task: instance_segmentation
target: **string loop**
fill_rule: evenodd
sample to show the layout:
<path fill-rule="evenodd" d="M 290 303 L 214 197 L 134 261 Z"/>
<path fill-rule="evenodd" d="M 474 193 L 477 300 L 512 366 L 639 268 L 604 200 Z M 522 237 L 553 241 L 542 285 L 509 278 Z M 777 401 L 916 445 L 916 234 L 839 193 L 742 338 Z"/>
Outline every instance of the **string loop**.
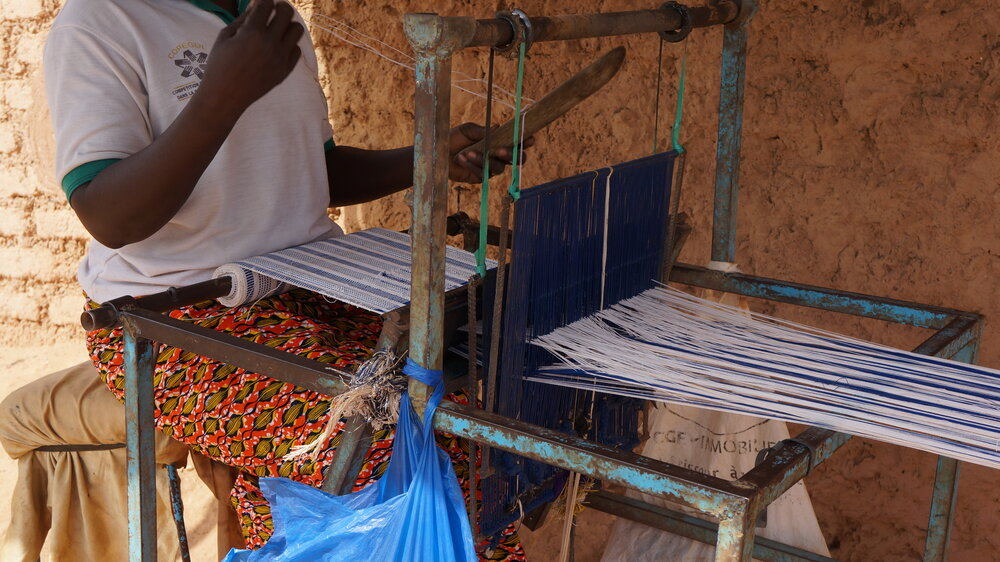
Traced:
<path fill-rule="evenodd" d="M 490 144 L 492 121 L 492 108 L 494 84 L 494 75 L 495 49 L 491 49 L 489 53 L 488 66 L 486 108 L 484 145 L 487 149 L 484 158 L 483 173 L 480 196 L 479 233 L 478 247 L 475 253 L 476 261 L 476 271 L 479 278 L 486 278 L 486 250 L 488 230 L 488 204 L 490 169 L 490 158 L 487 150 Z"/>

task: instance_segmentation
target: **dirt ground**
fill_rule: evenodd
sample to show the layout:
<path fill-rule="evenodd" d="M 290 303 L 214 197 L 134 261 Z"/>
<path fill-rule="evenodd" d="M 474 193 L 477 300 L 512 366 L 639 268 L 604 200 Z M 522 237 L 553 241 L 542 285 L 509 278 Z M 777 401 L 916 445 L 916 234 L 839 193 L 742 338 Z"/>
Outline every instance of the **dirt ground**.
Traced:
<path fill-rule="evenodd" d="M 737 254 L 740 267 L 748 273 L 978 312 L 986 316 L 979 363 L 1000 369 L 1000 308 L 995 279 L 1000 278 L 1000 116 L 1000 15 L 993 0 L 943 0 L 932 3 L 873 0 L 853 2 L 763 0 L 750 28 Z M 0 315 L 0 366 L 10 388 L 82 358 L 76 319 L 80 296 L 71 278 L 85 238 L 54 186 L 51 168 L 52 141 L 41 93 L 40 54 L 45 31 L 59 0 L 4 0 L 0 7 L 0 51 L 6 62 L 0 70 L 0 196 L 0 287 L 7 299 Z M 622 72 L 607 88 L 540 135 L 524 169 L 525 183 L 536 183 L 648 154 L 652 142 L 658 43 L 652 36 L 536 45 L 526 67 L 525 94 L 537 98 L 610 47 L 624 44 L 629 52 Z M 352 45 L 330 32 L 344 22 L 386 45 L 407 52 L 399 21 L 404 12 L 424 11 L 488 17 L 496 4 L 456 0 L 374 3 L 357 0 L 298 0 L 297 6 L 318 25 L 312 27 L 338 144 L 372 147 L 398 146 L 412 142 L 413 73 Z M 847 560 L 913 560 L 922 550 L 935 461 L 929 454 L 857 439 L 808 477 L 808 486 L 833 556 Z M 693 218 L 695 230 L 681 260 L 702 265 L 709 257 L 721 32 L 697 29 L 689 38 L 683 138 L 690 155 L 681 208 Z M 994 471 L 964 464 L 949 559 L 974 562 L 1000 559 L 1000 538 L 997 534 L 1000 487 Z M 759 309 L 810 324 L 902 347 L 915 347 L 928 333 L 844 316 L 756 303 Z M 401 195 L 369 205 L 341 210 L 340 219 L 349 230 L 372 226 L 406 228 L 409 218 Z M 531 14 L 601 12 L 652 7 L 632 0 L 532 0 L 516 5 Z M 597 560 L 608 531 L 606 516 L 588 512 L 580 523 L 578 560 Z M 668 139 L 681 47 L 665 48 L 660 147 Z M 455 90 L 452 122 L 483 119 L 483 99 Z M 484 76 L 487 58 L 481 50 L 458 54 L 454 69 L 476 78 Z M 537 560 L 551 560 L 552 526 L 524 539 Z M 193 507 L 198 546 L 214 552 L 209 526 Z M 475 199 L 456 188 L 449 207 L 475 214 Z M 513 62 L 499 60 L 498 84 L 513 87 Z M 0 486 L 10 486 L 12 463 L 0 457 Z"/>

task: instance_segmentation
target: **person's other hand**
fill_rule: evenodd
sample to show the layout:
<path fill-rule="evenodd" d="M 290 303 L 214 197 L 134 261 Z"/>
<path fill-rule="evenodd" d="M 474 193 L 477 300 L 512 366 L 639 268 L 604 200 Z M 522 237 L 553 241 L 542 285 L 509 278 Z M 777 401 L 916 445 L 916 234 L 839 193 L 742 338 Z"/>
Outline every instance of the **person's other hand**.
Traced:
<path fill-rule="evenodd" d="M 292 71 L 302 54 L 298 44 L 305 30 L 301 23 L 293 21 L 294 10 L 288 2 L 271 0 L 255 0 L 248 9 L 220 32 L 211 50 L 204 78 L 199 89 L 199 95 L 211 95 L 220 105 L 220 109 L 230 109 L 241 113 L 254 102 L 283 81 Z"/>
<path fill-rule="evenodd" d="M 454 128 L 450 132 L 450 154 L 452 155 L 449 176 L 452 181 L 473 183 L 482 181 L 484 161 L 483 154 L 476 151 L 462 151 L 468 147 L 483 139 L 486 132 L 485 127 L 472 123 L 465 123 Z M 494 153 L 490 159 L 490 177 L 495 176 L 503 172 L 513 159 L 513 150 L 509 148 L 503 148 Z M 530 137 L 524 140 L 519 156 L 519 165 L 525 163 L 526 155 L 523 149 L 532 146 L 534 142 L 534 137 Z"/>

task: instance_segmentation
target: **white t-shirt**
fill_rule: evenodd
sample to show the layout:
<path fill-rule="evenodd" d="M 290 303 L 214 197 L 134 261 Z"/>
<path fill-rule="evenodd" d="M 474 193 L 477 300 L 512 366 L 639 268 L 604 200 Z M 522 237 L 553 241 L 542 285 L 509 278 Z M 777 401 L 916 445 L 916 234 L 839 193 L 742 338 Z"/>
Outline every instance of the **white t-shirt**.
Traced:
<path fill-rule="evenodd" d="M 114 250 L 92 240 L 77 273 L 80 284 L 89 296 L 100 303 L 127 294 L 136 296 L 206 280 L 218 265 L 343 233 L 327 216 L 329 196 L 324 147 L 332 139 L 325 98 L 317 78 L 317 64 L 310 38 L 306 34 L 300 42 L 302 57 L 287 79 L 247 109 L 200 179 L 189 199 L 167 225 L 145 240 Z M 57 173 L 67 190 L 92 178 L 105 167 L 146 147 L 172 123 L 199 85 L 216 36 L 231 18 L 206 0 L 69 0 L 54 22 L 45 49 L 46 89 L 57 139 Z"/>

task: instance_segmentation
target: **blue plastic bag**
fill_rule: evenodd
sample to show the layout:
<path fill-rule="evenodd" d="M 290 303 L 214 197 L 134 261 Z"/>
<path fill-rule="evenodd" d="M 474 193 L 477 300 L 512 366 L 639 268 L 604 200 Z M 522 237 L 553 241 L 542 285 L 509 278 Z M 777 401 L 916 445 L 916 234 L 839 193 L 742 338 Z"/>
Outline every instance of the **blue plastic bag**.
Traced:
<path fill-rule="evenodd" d="M 447 454 L 437 447 L 430 421 L 443 396 L 441 373 L 424 369 L 408 360 L 404 373 L 435 387 L 424 414 L 423 424 L 418 419 L 407 394 L 403 394 L 392 454 L 385 474 L 373 485 L 361 491 L 342 496 L 335 496 L 309 486 L 283 478 L 260 478 L 260 486 L 272 509 L 274 534 L 260 550 L 232 550 L 224 561 L 392 561 L 443 562 L 476 560 L 471 530 L 460 488 Z"/>

